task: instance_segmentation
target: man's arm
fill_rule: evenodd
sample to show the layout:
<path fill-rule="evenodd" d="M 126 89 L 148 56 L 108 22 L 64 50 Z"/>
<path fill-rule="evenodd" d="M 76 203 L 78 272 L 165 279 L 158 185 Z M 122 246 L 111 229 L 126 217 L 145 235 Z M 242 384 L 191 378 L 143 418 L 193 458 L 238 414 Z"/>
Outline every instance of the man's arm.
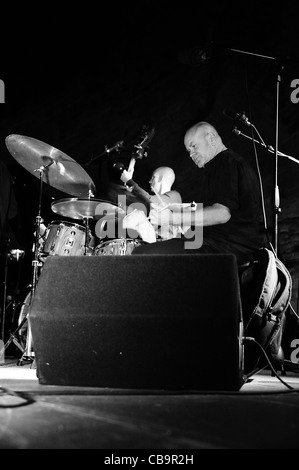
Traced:
<path fill-rule="evenodd" d="M 132 168 L 131 171 L 125 170 L 123 170 L 120 177 L 121 181 L 123 181 L 125 185 L 126 189 L 139 198 L 146 204 L 147 209 L 149 209 L 150 205 L 151 196 L 148 192 L 143 189 L 132 179 L 133 172 Z"/>
<path fill-rule="evenodd" d="M 194 220 L 193 224 L 196 226 L 201 224 L 205 226 L 215 225 L 227 223 L 230 220 L 231 216 L 230 210 L 224 205 L 216 203 L 211 206 L 206 207 L 202 209 L 197 209 L 194 213 Z M 202 216 L 201 214 L 202 211 Z"/>
<path fill-rule="evenodd" d="M 205 226 L 215 225 L 227 223 L 230 220 L 231 216 L 230 210 L 225 206 L 221 204 L 216 203 L 203 209 L 199 203 L 196 209 L 192 211 L 192 208 L 185 208 L 179 212 L 173 212 L 167 208 L 159 211 L 158 204 L 151 212 L 150 219 L 153 224 L 162 225 L 168 223 L 175 225 L 182 225 Z"/>
<path fill-rule="evenodd" d="M 126 181 L 125 185 L 133 194 L 147 200 L 147 202 L 151 200 L 151 195 L 137 184 L 134 180 L 130 179 L 131 180 Z"/>

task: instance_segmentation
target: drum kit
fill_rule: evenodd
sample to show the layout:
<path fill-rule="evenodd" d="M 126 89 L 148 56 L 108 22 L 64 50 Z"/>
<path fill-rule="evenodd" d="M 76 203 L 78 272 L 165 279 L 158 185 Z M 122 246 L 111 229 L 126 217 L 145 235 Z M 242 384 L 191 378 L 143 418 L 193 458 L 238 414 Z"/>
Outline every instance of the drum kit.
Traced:
<path fill-rule="evenodd" d="M 114 255 L 130 255 L 135 246 L 142 244 L 138 239 L 116 238 L 109 241 L 98 240 L 91 228 L 91 222 L 99 220 L 103 218 L 116 221 L 126 216 L 126 209 L 119 204 L 104 200 L 94 198 L 95 185 L 88 173 L 73 159 L 56 148 L 34 138 L 12 134 L 6 138 L 5 143 L 11 155 L 27 170 L 33 175 L 39 178 L 39 196 L 35 236 L 33 268 L 31 290 L 27 295 L 21 310 L 17 329 L 10 337 L 4 347 L 4 351 L 12 341 L 20 348 L 24 349 L 22 357 L 18 364 L 22 365 L 23 360 L 34 360 L 34 354 L 30 329 L 29 314 L 31 301 L 33 297 L 39 276 L 44 264 L 45 259 L 49 256 L 91 256 Z M 54 201 L 51 205 L 51 210 L 59 216 L 69 219 L 75 219 L 74 223 L 64 220 L 53 220 L 48 227 L 43 226 L 41 214 L 43 185 L 45 183 L 73 197 Z M 24 331 L 26 339 L 26 344 L 24 344 Z M 16 340 L 22 338 L 21 344 Z"/>

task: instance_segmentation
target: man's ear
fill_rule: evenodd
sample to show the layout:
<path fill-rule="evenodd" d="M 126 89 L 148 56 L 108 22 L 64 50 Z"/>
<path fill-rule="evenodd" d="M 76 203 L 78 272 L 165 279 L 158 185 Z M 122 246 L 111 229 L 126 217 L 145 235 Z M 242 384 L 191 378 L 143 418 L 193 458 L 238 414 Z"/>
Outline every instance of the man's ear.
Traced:
<path fill-rule="evenodd" d="M 209 143 L 213 146 L 217 145 L 216 144 L 216 135 L 211 131 L 210 131 L 207 136 Z"/>

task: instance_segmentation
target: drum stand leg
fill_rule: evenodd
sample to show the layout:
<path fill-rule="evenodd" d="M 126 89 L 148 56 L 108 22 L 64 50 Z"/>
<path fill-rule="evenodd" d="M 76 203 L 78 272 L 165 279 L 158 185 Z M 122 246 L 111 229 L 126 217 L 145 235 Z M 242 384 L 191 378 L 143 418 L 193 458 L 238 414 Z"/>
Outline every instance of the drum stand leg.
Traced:
<path fill-rule="evenodd" d="M 7 253 L 5 253 L 5 259 L 4 278 L 4 284 L 3 301 L 2 318 L 1 333 L 1 337 L 4 342 L 5 332 L 5 327 L 6 313 L 7 305 L 6 307 L 7 293 L 7 282 L 8 266 L 8 262 L 9 254 Z"/>
<path fill-rule="evenodd" d="M 87 254 L 88 249 L 88 245 L 89 239 L 88 241 L 89 233 L 89 229 L 90 225 L 89 220 L 91 218 L 87 217 L 84 217 L 83 220 L 83 222 L 85 226 L 85 236 L 84 253 L 85 257 Z"/>
<path fill-rule="evenodd" d="M 0 357 L 4 357 L 4 353 L 11 343 L 14 343 L 18 347 L 22 354 L 22 355 L 16 365 L 21 366 L 25 364 L 23 363 L 34 362 L 35 360 L 32 345 L 32 334 L 30 325 L 29 320 L 29 311 L 28 311 L 14 332 L 11 333 L 8 340 L 0 351 Z M 28 321 L 26 344 L 24 348 L 22 344 L 21 345 L 19 333 L 23 326 Z M 29 307 L 32 300 L 33 293 L 31 290 L 30 294 Z"/>
<path fill-rule="evenodd" d="M 3 350 L 5 352 L 9 345 L 13 342 L 21 351 L 24 355 L 24 349 L 20 343 L 18 339 L 17 333 L 18 333 L 27 320 L 27 314 L 23 319 L 18 327 L 14 332 L 10 334 L 10 337 L 0 352 L 0 357 Z"/>
<path fill-rule="evenodd" d="M 30 322 L 28 314 L 27 314 L 25 318 L 27 319 L 28 324 L 27 333 L 26 346 L 23 352 L 22 356 L 16 365 L 20 366 L 24 365 L 24 361 L 26 363 L 30 362 L 34 364 L 35 360 L 34 355 L 32 348 L 32 335 L 31 331 Z"/>
<path fill-rule="evenodd" d="M 9 340 L 5 343 L 4 347 L 0 351 L 0 358 L 2 353 L 2 352 L 6 350 L 9 345 L 13 342 L 23 353 L 21 358 L 16 365 L 22 365 L 25 360 L 28 362 L 28 360 L 33 363 L 34 359 L 31 355 L 32 353 L 32 341 L 31 330 L 29 320 L 29 316 L 31 304 L 35 291 L 38 279 L 39 272 L 39 268 L 42 264 L 39 259 L 39 250 L 40 230 L 41 220 L 42 222 L 41 213 L 41 205 L 42 195 L 43 177 L 44 173 L 47 168 L 55 162 L 51 159 L 52 161 L 48 164 L 39 168 L 35 169 L 34 172 L 39 172 L 40 178 L 40 185 L 38 207 L 38 214 L 36 217 L 36 225 L 35 242 L 34 259 L 32 263 L 33 267 L 32 281 L 31 292 L 29 303 L 29 310 L 23 319 L 18 327 L 10 336 Z M 20 330 L 27 320 L 28 321 L 27 338 L 25 350 L 21 345 L 17 339 L 16 335 Z M 3 322 L 4 325 L 4 319 Z"/>
<path fill-rule="evenodd" d="M 5 326 L 6 312 L 12 303 L 13 308 L 13 312 L 12 323 L 14 320 L 15 312 L 18 304 L 14 298 L 7 304 L 7 290 L 8 268 L 8 260 L 13 260 L 12 251 L 5 253 L 5 266 L 4 283 L 3 306 L 2 326 L 1 333 L 2 340 L 4 345 L 1 350 L 0 351 L 0 358 L 3 352 L 3 356 L 4 358 L 4 353 L 9 345 L 13 342 L 20 350 L 23 354 L 24 350 L 16 335 L 19 330 L 19 328 L 13 333 L 11 333 L 9 339 L 6 344 L 4 344 L 5 336 Z M 17 253 L 18 259 L 22 250 L 15 250 L 19 252 Z M 9 241 L 11 240 L 7 240 L 7 248 Z"/>
<path fill-rule="evenodd" d="M 42 180 L 45 169 L 53 163 L 51 163 L 38 169 L 34 170 L 40 173 L 40 189 L 39 193 L 38 214 L 36 217 L 36 225 L 35 242 L 34 259 L 32 263 L 33 268 L 32 281 L 29 304 L 29 310 L 22 320 L 17 329 L 11 334 L 9 339 L 4 346 L 4 352 L 12 341 L 15 343 L 23 353 L 21 358 L 16 365 L 22 366 L 24 361 L 28 362 L 33 362 L 34 358 L 31 356 L 32 352 L 32 341 L 31 330 L 29 320 L 29 315 L 31 304 L 35 291 L 38 279 L 38 273 L 39 268 L 42 264 L 39 259 L 39 250 L 40 230 L 41 220 L 42 222 L 41 213 L 41 204 L 42 192 L 43 180 Z M 18 333 L 27 320 L 28 321 L 27 336 L 26 345 L 25 350 L 17 340 L 15 335 Z"/>
<path fill-rule="evenodd" d="M 34 254 L 34 259 L 32 263 L 33 267 L 33 275 L 31 293 L 29 303 L 29 309 L 27 313 L 21 323 L 21 325 L 28 321 L 27 335 L 26 346 L 22 356 L 16 365 L 22 366 L 24 361 L 28 362 L 35 362 L 35 360 L 32 356 L 32 337 L 29 318 L 29 315 L 32 301 L 38 281 L 39 269 L 42 265 L 39 259 L 39 252 L 40 228 L 42 219 L 41 216 L 43 177 L 45 171 L 50 165 L 54 163 L 52 160 L 50 163 L 33 171 L 39 172 L 40 176 L 40 189 L 39 194 L 38 213 L 36 217 L 35 247 Z"/>

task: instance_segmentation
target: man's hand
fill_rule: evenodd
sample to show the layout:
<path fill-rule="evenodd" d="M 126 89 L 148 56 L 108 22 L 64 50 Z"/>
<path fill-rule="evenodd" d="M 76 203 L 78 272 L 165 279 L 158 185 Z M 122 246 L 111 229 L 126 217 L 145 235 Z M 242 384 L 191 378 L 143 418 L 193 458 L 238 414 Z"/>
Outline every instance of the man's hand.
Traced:
<path fill-rule="evenodd" d="M 158 204 L 152 203 L 151 208 L 149 215 L 149 219 L 154 226 L 178 225 L 191 225 L 191 211 L 187 212 L 186 209 L 183 213 L 180 211 L 173 212 L 169 207 L 171 207 L 171 204 L 163 206 L 162 204 Z"/>
<path fill-rule="evenodd" d="M 130 229 L 137 231 L 141 238 L 148 243 L 152 243 L 156 241 L 156 237 L 155 230 L 153 226 L 147 218 L 144 212 L 140 210 L 136 209 L 129 213 L 123 218 L 122 223 L 123 228 Z"/>
<path fill-rule="evenodd" d="M 131 179 L 132 179 L 133 173 L 133 171 L 130 172 L 124 169 L 120 177 L 121 181 L 123 181 L 125 183 Z"/>
<path fill-rule="evenodd" d="M 135 209 L 129 213 L 123 218 L 122 223 L 123 228 L 132 229 L 137 229 L 138 226 L 148 220 L 147 219 L 147 218 L 143 211 L 136 209 Z"/>

